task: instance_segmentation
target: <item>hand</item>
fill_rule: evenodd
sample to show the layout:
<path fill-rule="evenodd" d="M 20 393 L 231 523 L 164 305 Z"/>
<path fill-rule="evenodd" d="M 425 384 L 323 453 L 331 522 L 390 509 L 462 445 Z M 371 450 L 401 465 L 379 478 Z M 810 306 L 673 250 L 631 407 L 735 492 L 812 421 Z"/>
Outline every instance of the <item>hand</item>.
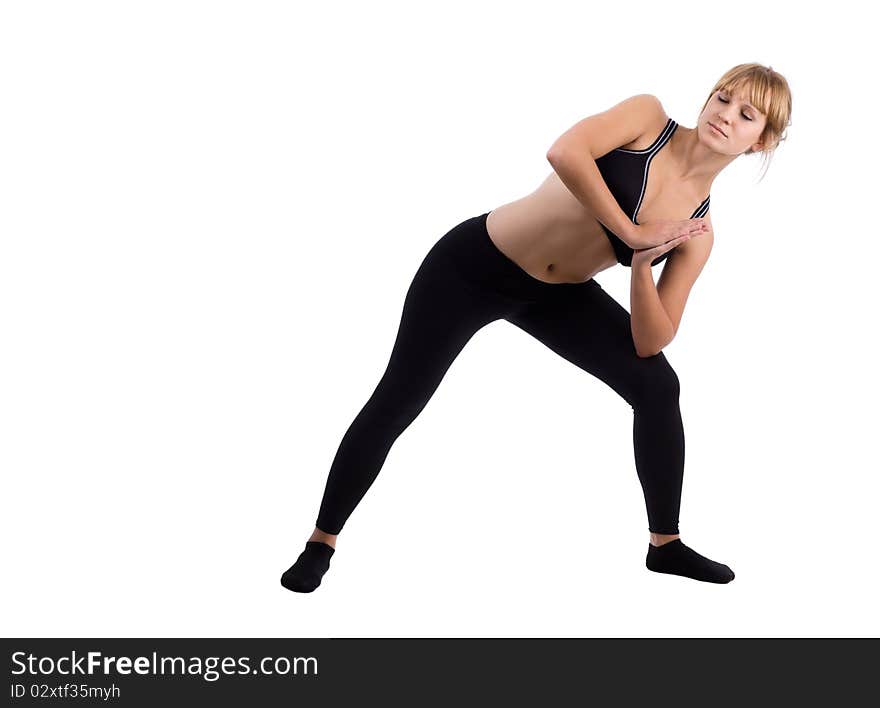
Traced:
<path fill-rule="evenodd" d="M 634 224 L 631 233 L 631 240 L 635 248 L 642 249 L 647 249 L 662 245 L 681 236 L 689 234 L 696 235 L 704 232 L 705 222 L 701 217 L 683 220 L 663 220 L 639 224 Z"/>
<path fill-rule="evenodd" d="M 631 263 L 631 268 L 636 269 L 644 265 L 649 268 L 655 259 L 684 242 L 692 238 L 708 232 L 708 228 L 703 223 L 698 231 L 685 234 L 660 245 L 653 247 L 634 251 Z"/>

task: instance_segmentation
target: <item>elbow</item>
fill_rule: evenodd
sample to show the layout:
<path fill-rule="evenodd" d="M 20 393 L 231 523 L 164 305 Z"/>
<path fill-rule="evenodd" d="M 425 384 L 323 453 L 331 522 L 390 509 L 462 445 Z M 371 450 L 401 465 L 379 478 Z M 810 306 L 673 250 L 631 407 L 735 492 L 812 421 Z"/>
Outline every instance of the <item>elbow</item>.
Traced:
<path fill-rule="evenodd" d="M 644 347 L 635 346 L 636 353 L 639 358 L 648 358 L 656 356 L 661 353 L 664 348 L 668 345 L 671 340 L 670 339 L 660 346 Z"/>
<path fill-rule="evenodd" d="M 677 331 L 675 324 L 670 320 L 663 326 L 655 324 L 647 331 L 635 326 L 638 322 L 633 320 L 631 315 L 631 331 L 634 348 L 638 357 L 645 358 L 656 356 L 675 338 Z"/>
<path fill-rule="evenodd" d="M 564 150 L 558 145 L 555 142 L 549 149 L 546 155 L 546 159 L 555 170 L 564 158 Z"/>
<path fill-rule="evenodd" d="M 649 358 L 654 357 L 658 355 L 663 351 L 663 346 L 662 347 L 644 350 L 637 350 L 637 356 L 641 358 Z"/>
<path fill-rule="evenodd" d="M 546 155 L 547 160 L 558 177 L 567 184 L 571 182 L 571 170 L 567 152 L 563 152 L 559 147 L 552 146 Z"/>

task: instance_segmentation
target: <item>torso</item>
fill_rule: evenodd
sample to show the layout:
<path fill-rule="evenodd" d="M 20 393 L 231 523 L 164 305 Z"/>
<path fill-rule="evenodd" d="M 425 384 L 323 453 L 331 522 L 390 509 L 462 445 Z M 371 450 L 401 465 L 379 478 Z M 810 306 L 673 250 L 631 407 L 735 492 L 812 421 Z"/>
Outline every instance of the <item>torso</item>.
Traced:
<path fill-rule="evenodd" d="M 554 171 L 534 191 L 521 198 L 498 207 L 488 214 L 486 225 L 491 239 L 500 250 L 533 277 L 549 283 L 574 283 L 585 282 L 600 272 L 618 263 L 617 256 L 602 226 L 589 209 L 572 194 Z M 703 201 L 705 186 L 686 185 L 675 176 L 670 147 L 693 130 L 679 125 L 669 142 L 654 155 L 650 165 L 645 193 L 637 214 L 638 224 L 662 220 L 680 220 L 688 217 L 696 204 Z M 665 115 L 656 127 L 637 140 L 621 147 L 628 150 L 644 150 L 651 146 L 668 121 Z"/>

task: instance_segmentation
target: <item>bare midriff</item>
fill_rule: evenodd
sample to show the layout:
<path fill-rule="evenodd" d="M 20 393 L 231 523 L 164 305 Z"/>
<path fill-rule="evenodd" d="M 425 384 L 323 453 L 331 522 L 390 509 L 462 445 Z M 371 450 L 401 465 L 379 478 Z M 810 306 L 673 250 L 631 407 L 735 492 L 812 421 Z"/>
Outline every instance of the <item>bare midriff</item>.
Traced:
<path fill-rule="evenodd" d="M 600 224 L 580 201 L 573 196 L 555 172 L 551 172 L 541 185 L 531 194 L 496 208 L 489 213 L 486 224 L 489 236 L 499 250 L 534 278 L 550 283 L 578 283 L 587 281 L 599 272 L 617 264 L 617 259 L 609 241 Z"/>

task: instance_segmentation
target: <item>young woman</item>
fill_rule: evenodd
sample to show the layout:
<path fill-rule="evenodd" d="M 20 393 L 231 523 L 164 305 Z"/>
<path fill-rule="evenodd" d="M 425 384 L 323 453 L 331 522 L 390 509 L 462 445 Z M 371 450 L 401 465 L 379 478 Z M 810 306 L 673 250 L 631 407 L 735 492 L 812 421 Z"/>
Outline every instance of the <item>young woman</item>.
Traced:
<path fill-rule="evenodd" d="M 679 379 L 661 351 L 677 333 L 688 295 L 709 256 L 715 238 L 709 213 L 710 187 L 721 170 L 742 154 L 763 153 L 768 157 L 781 141 L 792 110 L 788 82 L 770 67 L 742 63 L 724 74 L 711 91 L 693 128 L 683 127 L 667 116 L 660 101 L 649 93 L 633 96 L 607 110 L 577 122 L 554 142 L 546 156 L 554 170 L 532 194 L 461 222 L 436 242 L 420 265 L 406 295 L 399 329 L 384 376 L 341 440 L 328 477 L 314 532 L 296 562 L 281 576 L 282 586 L 297 592 L 313 592 L 328 569 L 338 533 L 377 476 L 393 443 L 427 404 L 456 356 L 479 329 L 501 317 L 540 340 L 549 348 L 610 386 L 633 407 L 635 462 L 647 509 L 649 537 L 646 565 L 650 570 L 716 583 L 729 583 L 735 576 L 730 568 L 697 553 L 680 540 L 678 523 L 683 474 L 685 441 L 679 406 Z M 618 263 L 631 267 L 631 314 L 603 290 L 593 276 Z M 650 267 L 666 260 L 656 287 Z"/>

